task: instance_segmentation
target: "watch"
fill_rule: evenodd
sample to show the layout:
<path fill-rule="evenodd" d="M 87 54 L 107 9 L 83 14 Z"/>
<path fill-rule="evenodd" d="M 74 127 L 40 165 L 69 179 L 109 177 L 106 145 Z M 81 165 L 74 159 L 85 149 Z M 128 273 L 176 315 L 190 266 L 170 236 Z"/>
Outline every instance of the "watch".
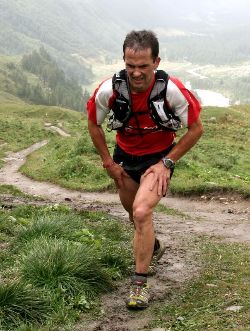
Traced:
<path fill-rule="evenodd" d="M 170 159 L 166 157 L 163 157 L 162 160 L 163 163 L 166 168 L 173 170 L 175 167 L 175 162 Z"/>

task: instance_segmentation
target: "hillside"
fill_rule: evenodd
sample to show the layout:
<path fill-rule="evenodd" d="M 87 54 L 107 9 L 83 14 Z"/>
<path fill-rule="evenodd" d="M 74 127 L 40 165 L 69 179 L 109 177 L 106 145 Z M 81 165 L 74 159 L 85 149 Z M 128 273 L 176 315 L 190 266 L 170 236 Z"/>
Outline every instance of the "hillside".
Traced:
<path fill-rule="evenodd" d="M 157 33 L 160 43 L 160 55 L 163 63 L 168 63 L 164 69 L 178 77 L 185 82 L 190 82 L 193 89 L 204 89 L 217 92 L 230 99 L 230 104 L 249 104 L 249 87 L 250 24 L 248 19 L 249 5 L 247 0 L 231 1 L 228 7 L 228 1 L 222 0 L 214 7 L 214 1 L 210 0 L 205 3 L 199 3 L 195 0 L 190 0 L 188 4 L 181 0 L 174 2 L 157 0 L 153 2 L 149 0 L 127 1 L 125 6 L 121 0 L 81 0 L 29 1 L 1 0 L 0 5 L 0 56 L 19 56 L 27 55 L 42 47 L 47 51 L 56 62 L 67 78 L 73 78 L 79 83 L 90 93 L 104 76 L 104 70 L 108 77 L 121 68 L 117 65 L 122 58 L 122 42 L 126 33 L 132 29 L 152 29 Z M 201 76 L 191 74 L 198 67 Z M 13 90 L 11 83 L 9 93 Z M 206 75 L 206 79 L 199 78 Z"/>
<path fill-rule="evenodd" d="M 16 99 L 7 99 L 3 96 L 0 103 L 0 155 L 2 159 L 6 151 L 17 151 L 39 141 L 50 138 L 49 144 L 30 156 L 22 171 L 29 177 L 40 180 L 53 182 L 68 188 L 90 191 L 97 191 L 115 190 L 112 182 L 101 165 L 100 159 L 94 148 L 88 133 L 86 116 L 82 113 L 57 107 L 52 107 L 29 105 Z M 202 118 L 205 129 L 205 135 L 194 148 L 178 162 L 171 190 L 172 193 L 186 195 L 209 194 L 213 192 L 236 192 L 246 197 L 250 196 L 249 185 L 249 127 L 250 115 L 249 106 L 237 106 L 226 108 L 207 107 L 202 111 Z M 48 131 L 48 122 L 50 126 L 58 127 L 71 135 L 65 138 L 60 136 L 55 132 Z M 114 132 L 107 133 L 107 140 L 108 146 L 112 151 L 114 144 Z"/>
<path fill-rule="evenodd" d="M 102 18 L 103 8 L 99 8 L 99 12 L 96 12 L 94 5 L 89 6 L 88 1 L 76 2 L 71 3 L 65 0 L 59 1 L 41 1 L 35 0 L 31 2 L 27 1 L 17 2 L 13 0 L 3 0 L 0 4 L 0 54 L 13 55 L 26 53 L 38 48 L 42 45 L 46 47 L 51 54 L 56 57 L 66 73 L 73 75 L 83 82 L 89 81 L 90 69 L 80 62 L 72 55 L 78 52 L 86 57 L 95 55 L 99 52 L 106 48 L 114 48 L 118 50 L 117 38 L 115 32 L 115 30 L 120 37 L 122 29 L 113 22 L 111 14 L 106 15 L 105 23 Z M 106 24 L 107 20 L 111 23 Z"/>
<path fill-rule="evenodd" d="M 205 108 L 202 114 L 206 133 L 203 139 L 176 168 L 171 188 L 182 194 L 187 194 L 188 198 L 167 195 L 155 209 L 154 224 L 157 236 L 167 245 L 167 251 L 157 265 L 157 274 L 149 278 L 152 297 L 149 308 L 137 314 L 127 310 L 124 303 L 128 290 L 133 261 L 131 249 L 132 235 L 127 215 L 118 201 L 118 195 L 106 191 L 101 193 L 95 191 L 108 187 L 107 176 L 88 136 L 85 118 L 82 113 L 61 108 L 29 105 L 8 94 L 0 92 L 0 157 L 5 156 L 5 163 L 0 170 L 0 278 L 0 322 L 2 331 L 17 330 L 98 330 L 108 331 L 113 330 L 169 329 L 176 325 L 180 330 L 196 327 L 200 330 L 213 329 L 224 330 L 225 326 L 238 327 L 245 331 L 249 324 L 249 293 L 248 289 L 249 243 L 249 200 L 241 200 L 241 195 L 249 196 L 249 107 L 233 107 L 229 109 Z M 87 185 L 91 185 L 95 192 L 90 193 L 85 190 Z M 19 171 L 26 161 L 29 157 L 28 166 Z M 63 135 L 51 128 L 60 128 Z M 112 149 L 112 140 L 110 136 L 109 145 Z"/>
<path fill-rule="evenodd" d="M 41 104 L 49 106 L 59 106 L 72 109 L 79 111 L 83 111 L 85 108 L 85 104 L 89 96 L 86 91 L 84 93 L 81 86 L 76 80 L 67 78 L 63 70 L 61 70 L 56 62 L 43 47 L 38 50 L 35 50 L 30 54 L 17 57 L 0 57 L 0 92 L 1 90 L 18 97 L 26 101 L 35 104 Z"/>
<path fill-rule="evenodd" d="M 127 31 L 133 29 L 150 28 L 155 30 L 159 36 L 162 47 L 162 57 L 177 61 L 187 60 L 193 63 L 211 63 L 218 64 L 233 63 L 248 60 L 250 52 L 250 26 L 246 13 L 249 6 L 247 1 L 241 0 L 236 4 L 232 1 L 229 6 L 222 1 L 218 3 L 215 11 L 212 1 L 200 4 L 193 0 L 187 6 L 180 1 L 173 3 L 157 0 L 153 4 L 150 0 L 126 1 L 126 7 L 122 1 L 72 0 L 56 0 L 52 2 L 48 0 L 42 1 L 36 0 L 28 1 L 2 0 L 0 4 L 0 54 L 11 55 L 23 54 L 43 46 L 56 58 L 66 74 L 72 75 L 80 81 L 85 84 L 91 80 L 91 67 L 87 64 L 86 60 L 103 56 L 108 62 L 114 58 L 121 58 L 121 43 Z M 137 13 L 141 13 L 139 21 Z"/>

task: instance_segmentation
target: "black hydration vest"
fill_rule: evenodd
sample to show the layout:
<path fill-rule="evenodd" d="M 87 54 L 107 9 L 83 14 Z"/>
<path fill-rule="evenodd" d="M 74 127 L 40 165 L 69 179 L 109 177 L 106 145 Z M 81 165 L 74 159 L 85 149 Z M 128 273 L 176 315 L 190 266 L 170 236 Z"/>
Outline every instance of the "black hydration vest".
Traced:
<path fill-rule="evenodd" d="M 164 70 L 157 70 L 155 74 L 155 83 L 152 89 L 149 97 L 147 101 L 148 105 L 148 112 L 157 126 L 157 130 L 177 131 L 182 126 L 179 117 L 175 116 L 166 99 L 166 94 L 169 76 Z M 127 126 L 129 119 L 133 116 L 137 117 L 138 113 L 133 112 L 131 102 L 131 98 L 126 70 L 124 69 L 113 75 L 112 82 L 112 86 L 114 94 L 114 101 L 110 107 L 111 109 L 107 127 L 110 130 L 122 130 Z M 139 134 L 143 134 L 144 129 L 139 129 L 139 124 L 137 121 Z"/>

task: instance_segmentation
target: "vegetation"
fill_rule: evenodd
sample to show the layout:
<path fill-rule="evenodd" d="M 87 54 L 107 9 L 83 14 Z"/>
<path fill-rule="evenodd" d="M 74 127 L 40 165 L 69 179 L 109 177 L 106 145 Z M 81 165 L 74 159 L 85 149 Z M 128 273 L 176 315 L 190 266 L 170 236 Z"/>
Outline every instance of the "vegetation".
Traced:
<path fill-rule="evenodd" d="M 203 110 L 202 117 L 204 123 L 205 133 L 195 148 L 182 158 L 177 164 L 170 188 L 172 193 L 185 195 L 198 194 L 208 194 L 212 192 L 218 192 L 223 193 L 236 192 L 248 198 L 250 194 L 249 187 L 249 144 L 249 107 L 240 106 L 238 107 L 231 107 L 227 109 L 210 107 Z M 93 146 L 90 140 L 86 126 L 86 120 L 83 120 L 82 137 L 63 139 L 58 137 L 40 150 L 29 156 L 28 161 L 22 169 L 23 172 L 29 176 L 42 180 L 50 180 L 70 188 L 95 191 L 100 190 L 114 189 L 112 182 L 101 166 L 100 159 Z M 110 133 L 107 137 L 111 152 L 114 144 L 114 137 Z"/>
<path fill-rule="evenodd" d="M 27 147 L 33 143 L 45 139 L 50 139 L 48 144 L 28 157 L 28 161 L 21 170 L 27 175 L 39 180 L 47 180 L 74 189 L 94 191 L 111 190 L 115 189 L 112 181 L 102 167 L 100 159 L 94 148 L 89 136 L 86 124 L 86 118 L 83 114 L 60 108 L 52 107 L 32 106 L 12 100 L 5 100 L 0 107 L 0 144 L 0 155 L 4 156 L 5 152 L 11 150 L 16 151 Z M 244 196 L 249 197 L 249 137 L 249 106 L 237 106 L 226 108 L 207 107 L 202 111 L 202 118 L 204 123 L 205 133 L 197 145 L 177 163 L 171 186 L 171 193 L 187 195 L 194 194 L 208 194 L 214 192 L 236 192 Z M 44 125 L 46 122 L 62 128 L 72 136 L 62 137 L 45 129 Z M 114 133 L 107 133 L 108 145 L 112 153 L 114 145 Z"/>
<path fill-rule="evenodd" d="M 113 15 L 108 14 L 109 20 L 108 26 L 102 22 L 104 11 L 110 12 L 104 6 L 97 3 L 93 5 L 84 3 L 76 4 L 76 2 L 70 3 L 66 0 L 54 3 L 46 2 L 35 0 L 31 3 L 25 2 L 18 2 L 11 0 L 2 0 L 0 14 L 0 54 L 11 55 L 18 55 L 27 53 L 44 46 L 56 60 L 60 67 L 64 69 L 66 75 L 73 78 L 82 83 L 88 83 L 92 77 L 91 67 L 86 62 L 81 60 L 75 55 L 78 54 L 89 56 L 96 56 L 101 45 L 106 46 L 106 49 L 113 48 L 120 49 L 115 40 L 113 40 L 114 36 L 118 34 L 117 40 L 124 31 L 119 24 L 113 23 Z M 96 15 L 96 10 L 102 6 L 98 15 Z"/>
<path fill-rule="evenodd" d="M 131 240 L 131 233 L 129 229 L 107 215 L 99 212 L 91 212 L 85 211 L 77 213 L 65 206 L 53 205 L 40 208 L 27 205 L 10 210 L 0 210 L 0 276 L 2 281 L 0 285 L 0 327 L 2 331 L 15 330 L 23 327 L 53 326 L 53 330 L 59 329 L 62 324 L 65 331 L 78 317 L 80 313 L 99 309 L 99 298 L 102 293 L 113 290 L 115 285 L 114 281 L 129 274 L 132 261 L 132 253 L 128 244 Z"/>
<path fill-rule="evenodd" d="M 157 308 L 155 312 L 156 318 L 150 325 L 150 331 L 153 327 L 164 328 L 167 330 L 186 331 L 208 331 L 219 330 L 217 331 L 231 330 L 244 331 L 249 330 L 250 310 L 249 273 L 250 253 L 249 246 L 241 244 L 219 244 L 215 242 L 211 242 L 211 238 L 204 237 L 199 240 L 195 240 L 200 252 L 199 256 L 202 262 L 202 270 L 201 274 L 197 279 L 193 281 L 180 292 L 174 293 L 172 298 L 168 299 L 166 303 Z"/>
<path fill-rule="evenodd" d="M 199 194 L 214 192 L 236 192 L 246 197 L 249 197 L 249 177 L 250 169 L 248 160 L 250 156 L 248 147 L 249 141 L 249 124 L 250 117 L 249 107 L 245 106 L 239 107 L 232 107 L 225 109 L 209 107 L 203 110 L 202 118 L 204 123 L 205 133 L 199 142 L 198 145 L 179 161 L 171 186 L 172 192 L 187 195 L 194 193 Z"/>
<path fill-rule="evenodd" d="M 12 151 L 14 152 L 28 147 L 32 144 L 45 139 L 53 138 L 55 134 L 48 130 L 50 125 L 52 125 L 59 126 L 67 132 L 77 135 L 80 135 L 81 128 L 82 114 L 78 112 L 56 107 L 50 107 L 30 105 L 25 103 L 10 95 L 0 93 L 0 154 L 1 160 L 4 156 L 6 151 Z M 46 128 L 46 122 L 49 126 Z M 2 160 L 0 164 L 4 164 Z"/>
<path fill-rule="evenodd" d="M 250 51 L 249 43 L 246 42 L 249 41 L 249 36 L 246 36 L 245 32 L 248 27 L 246 26 L 236 26 L 222 29 L 214 28 L 199 35 L 193 34 L 176 37 L 171 36 L 163 40 L 162 46 L 163 50 L 162 54 L 170 61 L 180 61 L 178 62 L 187 61 L 193 63 L 205 65 L 205 64 L 224 65 L 236 63 L 248 60 L 248 55 Z"/>
<path fill-rule="evenodd" d="M 80 111 L 84 109 L 84 99 L 81 86 L 77 84 L 77 82 L 72 79 L 70 80 L 66 78 L 64 72 L 62 71 L 44 48 L 40 48 L 39 52 L 35 51 L 28 55 L 23 55 L 21 63 L 23 68 L 39 77 L 41 84 L 35 86 L 32 91 L 29 84 L 22 84 L 22 89 L 18 91 L 18 96 L 26 98 L 38 104 L 55 105 L 73 109 Z M 89 96 L 86 94 L 85 103 Z"/>
<path fill-rule="evenodd" d="M 39 51 L 34 51 L 30 54 L 23 55 L 20 62 L 17 58 L 13 62 L 11 59 L 3 58 L 0 64 L 0 87 L 2 90 L 12 94 L 24 100 L 37 104 L 60 106 L 80 111 L 84 111 L 84 105 L 89 97 L 88 92 L 83 93 L 82 88 L 75 80 L 66 78 L 65 74 L 44 48 L 40 48 Z"/>

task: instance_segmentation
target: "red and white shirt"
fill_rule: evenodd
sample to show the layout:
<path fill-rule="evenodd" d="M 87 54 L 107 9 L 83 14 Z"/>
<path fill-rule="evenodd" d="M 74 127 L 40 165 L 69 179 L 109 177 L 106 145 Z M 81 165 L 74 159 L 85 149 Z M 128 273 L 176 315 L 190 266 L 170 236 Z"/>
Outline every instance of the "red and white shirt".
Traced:
<path fill-rule="evenodd" d="M 118 129 L 116 136 L 116 142 L 124 151 L 130 154 L 138 156 L 160 152 L 164 150 L 172 144 L 175 138 L 175 132 L 163 130 L 150 131 L 157 126 L 156 124 L 150 115 L 147 102 L 154 83 L 154 80 L 146 91 L 138 93 L 131 94 L 132 111 L 138 115 L 132 116 L 124 129 L 120 131 Z M 179 117 L 184 127 L 187 127 L 198 120 L 201 108 L 200 104 L 191 92 L 176 78 L 170 76 L 168 83 L 166 94 L 166 99 L 174 114 Z M 110 110 L 110 106 L 113 94 L 112 83 L 112 78 L 109 78 L 101 83 L 87 103 L 88 118 L 98 125 L 102 125 Z M 140 129 L 146 133 L 145 129 L 149 129 L 150 132 L 146 134 L 140 135 L 138 131 L 138 123 Z"/>

